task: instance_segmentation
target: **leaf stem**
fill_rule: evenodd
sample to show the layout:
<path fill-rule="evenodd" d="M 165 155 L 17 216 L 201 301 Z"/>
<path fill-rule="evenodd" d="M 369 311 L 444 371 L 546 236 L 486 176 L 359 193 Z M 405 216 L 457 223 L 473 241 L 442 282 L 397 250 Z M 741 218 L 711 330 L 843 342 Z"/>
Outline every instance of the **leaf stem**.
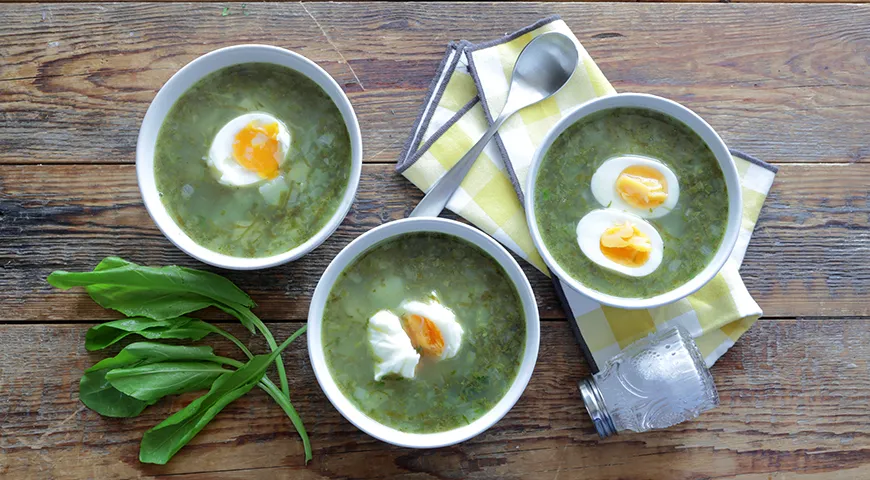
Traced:
<path fill-rule="evenodd" d="M 237 346 L 249 359 L 253 357 L 252 352 L 237 338 L 233 335 L 226 331 L 220 328 L 206 322 L 203 322 L 211 332 L 215 333 L 227 339 Z M 219 357 L 223 359 L 225 357 Z M 231 359 L 225 359 L 228 360 L 233 360 Z"/>
<path fill-rule="evenodd" d="M 266 341 L 272 351 L 276 351 L 278 347 L 273 335 L 263 322 L 244 305 L 232 302 L 226 302 L 228 309 L 228 313 L 238 317 L 244 323 L 249 323 L 262 333 Z M 279 354 L 275 361 L 279 377 L 282 392 L 289 398 L 289 386 L 283 361 Z"/>
<path fill-rule="evenodd" d="M 313 457 L 309 437 L 300 417 L 287 397 L 283 396 L 281 391 L 268 379 L 264 377 L 264 380 L 258 385 L 270 395 L 282 408 L 290 419 L 297 431 L 303 442 L 306 465 Z"/>
<path fill-rule="evenodd" d="M 294 426 L 303 442 L 306 463 L 313 458 L 310 440 L 301 418 L 289 399 L 289 395 L 285 395 L 270 379 L 264 376 L 258 384 L 258 386 L 271 396 L 276 403 L 283 409 Z M 306 324 L 299 329 L 274 350 L 282 351 L 293 341 L 308 329 Z M 218 356 L 214 359 L 220 363 L 232 366 L 238 369 L 245 365 L 244 363 L 234 359 L 225 357 Z M 215 326 L 215 332 L 224 336 L 239 345 L 238 340 L 230 334 Z M 250 351 L 243 347 L 239 347 L 251 358 Z"/>

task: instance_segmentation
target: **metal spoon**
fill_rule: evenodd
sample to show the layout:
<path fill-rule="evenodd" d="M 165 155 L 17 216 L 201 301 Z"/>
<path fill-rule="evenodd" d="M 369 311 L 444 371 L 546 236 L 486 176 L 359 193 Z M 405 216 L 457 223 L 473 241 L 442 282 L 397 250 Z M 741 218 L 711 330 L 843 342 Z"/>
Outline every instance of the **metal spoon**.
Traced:
<path fill-rule="evenodd" d="M 410 215 L 412 217 L 426 216 L 437 217 L 444 208 L 485 147 L 504 122 L 513 114 L 526 107 L 547 99 L 561 89 L 567 82 L 576 68 L 579 58 L 578 51 L 572 40 L 564 34 L 552 32 L 541 35 L 530 41 L 520 54 L 513 70 L 506 103 L 499 116 L 474 146 L 442 177 L 434 184 Z"/>

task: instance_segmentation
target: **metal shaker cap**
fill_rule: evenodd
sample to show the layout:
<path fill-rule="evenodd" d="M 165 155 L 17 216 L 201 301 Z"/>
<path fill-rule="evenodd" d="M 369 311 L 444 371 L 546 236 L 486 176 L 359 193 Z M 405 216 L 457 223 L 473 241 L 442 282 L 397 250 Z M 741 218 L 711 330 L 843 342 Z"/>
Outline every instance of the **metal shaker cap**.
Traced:
<path fill-rule="evenodd" d="M 616 428 L 604 402 L 603 396 L 595 382 L 594 378 L 590 376 L 579 382 L 578 386 L 587 411 L 593 422 L 599 436 L 603 439 L 616 434 Z"/>

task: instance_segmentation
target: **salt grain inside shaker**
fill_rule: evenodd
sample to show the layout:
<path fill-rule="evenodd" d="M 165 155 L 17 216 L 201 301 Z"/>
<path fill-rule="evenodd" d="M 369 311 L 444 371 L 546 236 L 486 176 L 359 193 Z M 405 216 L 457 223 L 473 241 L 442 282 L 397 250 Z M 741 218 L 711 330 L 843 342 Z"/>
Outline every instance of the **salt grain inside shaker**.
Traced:
<path fill-rule="evenodd" d="M 601 438 L 606 438 L 620 431 L 629 430 L 638 432 L 667 427 L 693 418 L 703 412 L 719 405 L 719 398 L 710 372 L 700 352 L 688 333 L 680 326 L 653 334 L 630 345 L 607 363 L 602 371 L 581 381 L 579 387 L 587 410 Z"/>

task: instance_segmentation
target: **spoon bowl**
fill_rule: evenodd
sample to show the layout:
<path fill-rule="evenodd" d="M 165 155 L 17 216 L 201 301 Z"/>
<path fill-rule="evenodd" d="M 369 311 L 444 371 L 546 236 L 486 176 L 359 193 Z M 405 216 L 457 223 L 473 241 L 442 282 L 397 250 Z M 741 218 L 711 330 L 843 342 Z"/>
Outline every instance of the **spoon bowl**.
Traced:
<path fill-rule="evenodd" d="M 488 143 L 505 121 L 513 114 L 524 108 L 544 100 L 555 94 L 566 84 L 573 74 L 579 61 L 579 53 L 575 44 L 568 36 L 557 32 L 547 32 L 531 40 L 521 52 L 514 66 L 506 102 L 499 116 L 473 147 L 442 177 L 434 184 L 410 215 L 412 217 L 428 216 L 437 217 L 445 207 L 450 199 Z"/>
<path fill-rule="evenodd" d="M 573 41 L 565 35 L 557 32 L 550 32 L 541 35 L 532 40 L 522 51 L 513 69 L 507 100 L 502 112 L 508 116 L 525 107 L 544 100 L 559 91 L 569 80 L 576 68 L 579 58 L 579 54 Z"/>

